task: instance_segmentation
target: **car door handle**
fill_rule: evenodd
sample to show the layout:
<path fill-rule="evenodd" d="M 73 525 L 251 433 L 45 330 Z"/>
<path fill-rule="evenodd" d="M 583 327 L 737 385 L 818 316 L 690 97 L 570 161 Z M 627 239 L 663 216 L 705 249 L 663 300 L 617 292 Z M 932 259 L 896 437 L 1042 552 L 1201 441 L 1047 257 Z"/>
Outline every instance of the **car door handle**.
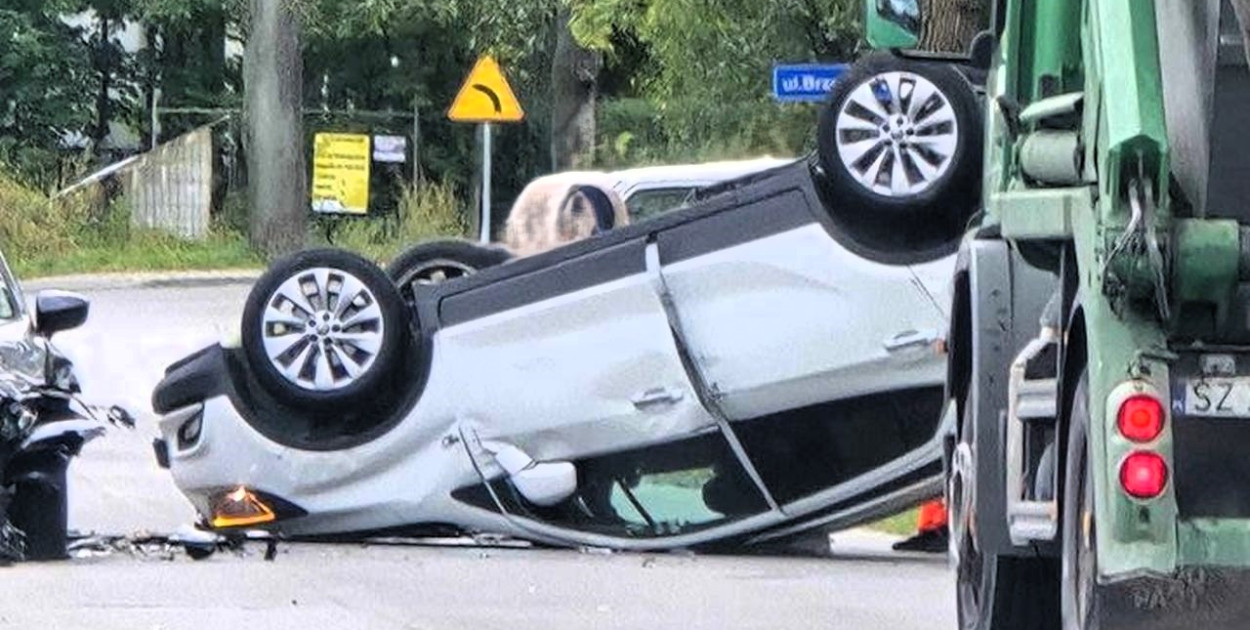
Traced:
<path fill-rule="evenodd" d="M 908 330 L 897 334 L 883 342 L 884 348 L 889 352 L 894 352 L 905 349 L 914 347 L 931 345 L 938 339 L 937 334 L 932 331 L 922 331 Z"/>
<path fill-rule="evenodd" d="M 684 397 L 684 392 L 676 388 L 657 387 L 646 390 L 632 397 L 630 402 L 639 410 L 661 405 L 670 405 L 681 401 Z"/>

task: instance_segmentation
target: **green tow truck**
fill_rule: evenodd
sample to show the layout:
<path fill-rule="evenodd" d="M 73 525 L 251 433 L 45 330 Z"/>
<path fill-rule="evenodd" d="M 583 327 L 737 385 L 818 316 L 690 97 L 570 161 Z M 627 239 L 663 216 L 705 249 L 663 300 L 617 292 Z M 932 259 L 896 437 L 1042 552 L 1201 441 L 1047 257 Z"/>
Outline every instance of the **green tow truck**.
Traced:
<path fill-rule="evenodd" d="M 866 26 L 870 43 L 903 59 L 926 59 L 984 70 L 981 103 L 984 149 L 979 207 L 959 245 L 948 334 L 947 491 L 961 628 L 996 630 L 1043 628 L 1250 628 L 1250 78 L 1242 20 L 1250 14 L 1245 0 L 991 0 L 987 27 L 976 39 L 980 54 L 941 57 L 916 49 L 938 20 L 961 16 L 926 15 L 940 0 L 867 0 Z"/>

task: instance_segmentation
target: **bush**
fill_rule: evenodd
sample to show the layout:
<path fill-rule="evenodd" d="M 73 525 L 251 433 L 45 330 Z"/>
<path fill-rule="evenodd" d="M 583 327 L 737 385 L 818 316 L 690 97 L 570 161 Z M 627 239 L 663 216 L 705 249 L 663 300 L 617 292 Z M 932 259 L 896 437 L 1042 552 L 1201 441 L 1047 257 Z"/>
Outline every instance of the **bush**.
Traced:
<path fill-rule="evenodd" d="M 40 257 L 51 257 L 63 255 L 74 248 L 73 231 L 66 228 L 86 219 L 87 213 L 84 206 L 75 206 L 73 202 L 54 202 L 44 195 L 21 185 L 7 175 L 0 173 L 0 246 L 12 264 L 19 265 L 23 260 Z"/>
<path fill-rule="evenodd" d="M 0 172 L 0 246 L 10 263 L 20 275 L 27 277 L 42 275 L 86 272 L 247 267 L 260 266 L 261 260 L 248 246 L 242 233 L 218 222 L 205 241 L 188 241 L 157 231 L 132 228 L 129 223 L 129 208 L 123 203 L 104 205 L 97 202 L 93 188 L 55 200 L 21 185 Z"/>
<path fill-rule="evenodd" d="M 320 231 L 311 239 L 320 245 L 330 245 L 354 251 L 380 263 L 388 261 L 413 244 L 430 239 L 446 237 L 463 237 L 467 235 L 469 227 L 464 208 L 454 185 L 446 182 L 426 182 L 416 189 L 406 189 L 401 196 L 396 213 L 384 216 L 323 216 L 316 219 L 313 226 Z"/>
<path fill-rule="evenodd" d="M 699 102 L 694 99 L 675 99 L 660 106 L 644 99 L 604 100 L 599 106 L 597 149 L 598 166 L 609 170 L 644 165 L 701 162 L 759 157 L 766 154 L 781 157 L 797 156 L 814 149 L 817 108 L 809 105 L 780 104 L 767 100 L 746 100 L 718 103 Z"/>

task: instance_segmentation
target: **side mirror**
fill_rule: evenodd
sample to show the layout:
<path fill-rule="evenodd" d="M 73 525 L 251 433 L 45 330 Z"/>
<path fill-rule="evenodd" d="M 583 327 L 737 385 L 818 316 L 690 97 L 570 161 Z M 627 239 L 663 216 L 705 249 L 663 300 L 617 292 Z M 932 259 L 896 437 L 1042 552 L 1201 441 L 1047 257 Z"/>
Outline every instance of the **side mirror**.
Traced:
<path fill-rule="evenodd" d="M 552 506 L 565 500 L 575 492 L 577 484 L 576 466 L 569 462 L 541 462 L 510 476 L 511 480 L 519 492 L 530 502 L 539 506 Z"/>
<path fill-rule="evenodd" d="M 866 24 L 867 38 L 871 46 L 878 49 L 895 48 L 913 48 L 918 44 L 922 20 L 922 15 L 919 0 L 866 0 Z"/>
<path fill-rule="evenodd" d="M 573 495 L 577 487 L 577 475 L 575 466 L 569 462 L 538 462 L 517 447 L 505 443 L 491 441 L 482 443 L 482 447 L 493 455 L 498 463 L 502 467 L 517 490 L 528 501 L 539 506 L 551 506 L 559 503 Z"/>
<path fill-rule="evenodd" d="M 34 327 L 35 332 L 42 336 L 50 338 L 53 334 L 81 326 L 86 320 L 89 313 L 89 302 L 84 298 L 76 294 L 64 291 L 54 290 L 40 291 L 36 296 Z"/>

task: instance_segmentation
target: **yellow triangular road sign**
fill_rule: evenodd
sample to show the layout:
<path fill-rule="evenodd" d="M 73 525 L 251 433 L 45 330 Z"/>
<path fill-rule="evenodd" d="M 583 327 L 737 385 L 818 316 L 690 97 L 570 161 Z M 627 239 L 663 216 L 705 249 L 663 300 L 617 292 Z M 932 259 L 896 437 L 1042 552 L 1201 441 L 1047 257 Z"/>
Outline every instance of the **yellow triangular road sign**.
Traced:
<path fill-rule="evenodd" d="M 448 113 L 450 120 L 458 122 L 517 122 L 523 120 L 524 113 L 515 95 L 506 80 L 499 66 L 491 56 L 484 56 L 477 61 L 457 95 Z"/>

